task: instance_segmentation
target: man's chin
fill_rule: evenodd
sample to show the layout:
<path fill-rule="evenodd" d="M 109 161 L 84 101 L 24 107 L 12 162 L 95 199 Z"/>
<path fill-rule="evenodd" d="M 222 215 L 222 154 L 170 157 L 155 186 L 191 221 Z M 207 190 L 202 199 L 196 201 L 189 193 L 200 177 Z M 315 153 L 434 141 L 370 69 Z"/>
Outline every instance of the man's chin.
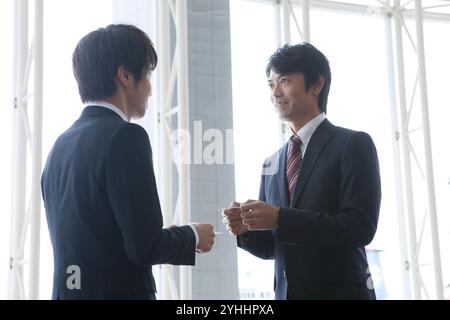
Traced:
<path fill-rule="evenodd" d="M 140 116 L 141 118 L 144 117 L 146 112 L 148 108 L 148 103 L 146 103 L 143 108 L 139 110 Z"/>
<path fill-rule="evenodd" d="M 131 118 L 134 119 L 139 120 L 137 119 L 141 119 L 145 116 L 146 110 L 142 110 L 144 111 L 135 112 L 137 113 L 133 114 Z"/>
<path fill-rule="evenodd" d="M 289 118 L 289 113 L 283 110 L 280 111 L 277 107 L 277 113 L 279 117 L 279 119 L 285 121 L 289 121 L 290 117 Z"/>

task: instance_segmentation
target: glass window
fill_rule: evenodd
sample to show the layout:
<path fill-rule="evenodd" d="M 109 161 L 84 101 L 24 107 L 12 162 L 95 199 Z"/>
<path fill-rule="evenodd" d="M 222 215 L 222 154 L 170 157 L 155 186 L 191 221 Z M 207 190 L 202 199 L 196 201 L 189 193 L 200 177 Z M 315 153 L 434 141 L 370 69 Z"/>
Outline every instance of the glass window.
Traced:
<path fill-rule="evenodd" d="M 270 101 L 270 91 L 267 84 L 265 69 L 269 57 L 275 49 L 275 38 L 273 18 L 273 5 L 249 1 L 233 0 L 230 2 L 231 16 L 231 28 L 233 100 L 235 156 L 235 172 L 236 194 L 237 201 L 244 202 L 248 199 L 258 199 L 261 169 L 265 159 L 276 151 L 280 147 L 279 122 L 278 117 Z M 259 299 L 262 295 L 268 299 L 273 299 L 273 261 L 263 261 L 238 248 L 239 288 L 242 299 Z M 252 23 L 243 23 L 243 21 L 249 21 L 249 16 Z"/>

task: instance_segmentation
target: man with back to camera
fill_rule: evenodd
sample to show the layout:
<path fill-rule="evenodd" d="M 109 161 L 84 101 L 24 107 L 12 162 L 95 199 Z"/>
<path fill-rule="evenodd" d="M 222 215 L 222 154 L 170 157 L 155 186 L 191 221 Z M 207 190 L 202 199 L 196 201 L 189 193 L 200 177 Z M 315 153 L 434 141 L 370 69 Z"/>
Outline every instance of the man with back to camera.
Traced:
<path fill-rule="evenodd" d="M 368 134 L 335 126 L 327 120 L 325 114 L 331 79 L 331 73 L 328 60 L 322 53 L 308 42 L 292 46 L 286 45 L 275 52 L 270 58 L 266 70 L 273 104 L 282 119 L 290 122 L 292 136 L 284 146 L 264 163 L 260 188 L 259 201 L 249 200 L 242 204 L 234 201 L 229 208 L 223 211 L 224 221 L 230 233 L 237 236 L 238 246 L 261 259 L 275 259 L 275 299 L 376 299 L 364 247 L 372 241 L 377 227 L 381 196 L 378 158 L 373 141 Z"/>
<path fill-rule="evenodd" d="M 48 157 L 42 176 L 42 191 L 54 256 L 53 299 L 155 299 L 156 289 L 151 265 L 167 263 L 179 265 L 195 265 L 195 251 L 204 252 L 211 250 L 214 242 L 213 226 L 209 224 L 194 224 L 164 229 L 152 162 L 152 152 L 147 133 L 141 126 L 129 122 L 131 118 L 140 118 L 144 116 L 151 91 L 150 76 L 157 63 L 157 56 L 152 43 L 144 32 L 132 25 L 110 25 L 92 32 L 80 40 L 73 54 L 73 70 L 78 86 L 81 99 L 86 105 L 79 119 L 57 139 Z"/>

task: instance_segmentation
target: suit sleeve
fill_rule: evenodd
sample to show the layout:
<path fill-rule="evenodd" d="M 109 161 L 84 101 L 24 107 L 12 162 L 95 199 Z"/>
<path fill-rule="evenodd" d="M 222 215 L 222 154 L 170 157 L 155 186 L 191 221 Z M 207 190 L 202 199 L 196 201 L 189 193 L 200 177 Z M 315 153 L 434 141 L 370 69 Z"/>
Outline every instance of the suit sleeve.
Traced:
<path fill-rule="evenodd" d="M 143 128 L 135 124 L 126 123 L 114 132 L 108 150 L 106 162 L 106 180 L 108 196 L 118 225 L 121 231 L 125 250 L 130 260 L 138 265 L 145 266 L 164 263 L 194 265 L 195 261 L 195 236 L 191 227 L 185 226 L 163 229 L 163 221 L 153 169 L 151 149 L 147 133 Z"/>
<path fill-rule="evenodd" d="M 274 259 L 274 239 L 272 231 L 249 231 L 237 237 L 237 243 L 239 247 L 258 257 L 262 259 Z M 259 200 L 266 201 L 265 190 L 265 184 L 264 175 L 262 175 L 260 187 Z"/>
<path fill-rule="evenodd" d="M 358 132 L 350 136 L 343 148 L 340 160 L 339 209 L 332 213 L 324 211 L 319 212 L 286 208 L 280 208 L 279 219 L 278 240 L 283 242 L 330 247 L 360 247 L 369 244 L 372 240 L 376 231 L 380 206 L 381 194 L 379 167 L 376 149 L 370 136 L 365 133 Z"/>

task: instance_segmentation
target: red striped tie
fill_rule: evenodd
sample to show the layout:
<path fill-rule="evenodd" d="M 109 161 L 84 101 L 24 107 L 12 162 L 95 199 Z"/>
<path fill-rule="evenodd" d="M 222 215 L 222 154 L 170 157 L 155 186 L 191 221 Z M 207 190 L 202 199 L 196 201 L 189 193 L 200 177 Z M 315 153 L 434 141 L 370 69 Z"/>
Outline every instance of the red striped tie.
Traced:
<path fill-rule="evenodd" d="M 297 181 L 300 167 L 301 167 L 302 157 L 301 147 L 302 141 L 298 135 L 294 135 L 290 138 L 290 142 L 288 148 L 288 154 L 287 163 L 286 174 L 288 185 L 289 195 L 289 199 L 292 200 L 292 199 Z"/>

